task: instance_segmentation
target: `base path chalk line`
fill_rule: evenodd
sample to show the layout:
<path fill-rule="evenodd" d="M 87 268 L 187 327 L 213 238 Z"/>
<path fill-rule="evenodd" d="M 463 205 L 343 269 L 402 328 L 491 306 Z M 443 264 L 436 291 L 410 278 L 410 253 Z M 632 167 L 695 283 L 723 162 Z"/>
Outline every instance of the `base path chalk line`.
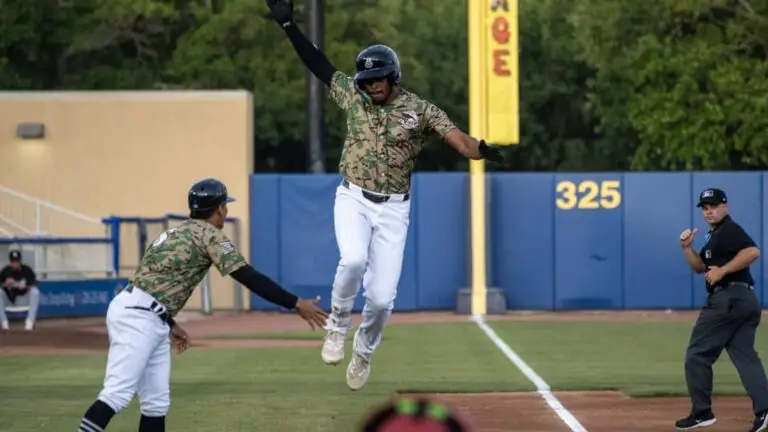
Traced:
<path fill-rule="evenodd" d="M 554 395 L 551 391 L 550 386 L 507 345 L 485 321 L 482 315 L 476 314 L 472 318 L 483 331 L 491 340 L 520 371 L 535 385 L 540 396 L 546 401 L 549 406 L 573 432 L 587 432 L 587 430 L 561 403 Z"/>

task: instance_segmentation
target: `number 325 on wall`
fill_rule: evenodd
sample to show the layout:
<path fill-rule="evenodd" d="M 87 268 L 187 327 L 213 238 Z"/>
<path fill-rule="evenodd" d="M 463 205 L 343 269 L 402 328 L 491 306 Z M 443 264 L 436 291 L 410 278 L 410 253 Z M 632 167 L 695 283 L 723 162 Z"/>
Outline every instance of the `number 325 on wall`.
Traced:
<path fill-rule="evenodd" d="M 568 210 L 576 208 L 581 209 L 613 209 L 618 208 L 621 202 L 620 183 L 618 180 L 611 180 L 599 182 L 588 180 L 577 183 L 569 181 L 561 181 L 556 184 L 556 205 L 559 209 Z"/>

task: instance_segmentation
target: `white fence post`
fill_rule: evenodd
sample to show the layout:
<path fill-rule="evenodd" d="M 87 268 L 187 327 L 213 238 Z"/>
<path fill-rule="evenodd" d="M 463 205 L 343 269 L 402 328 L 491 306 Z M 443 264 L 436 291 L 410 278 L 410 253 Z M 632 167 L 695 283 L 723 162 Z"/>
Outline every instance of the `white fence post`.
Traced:
<path fill-rule="evenodd" d="M 42 265 L 42 260 L 47 259 L 47 250 L 46 245 L 41 245 L 33 247 L 34 255 L 34 260 L 35 264 L 39 269 Z M 40 237 L 43 231 L 42 228 L 42 223 L 41 206 L 39 201 L 35 201 L 35 236 Z M 47 269 L 47 261 L 45 266 Z"/>
<path fill-rule="evenodd" d="M 36 225 L 35 232 L 36 236 L 40 236 L 42 232 L 42 223 L 41 206 L 39 201 L 35 201 L 36 213 L 35 211 L 36 215 L 35 214 L 36 221 Z"/>
<path fill-rule="evenodd" d="M 202 282 L 202 307 L 204 315 L 210 315 L 212 312 L 212 305 L 210 281 L 210 277 L 208 272 Z"/>

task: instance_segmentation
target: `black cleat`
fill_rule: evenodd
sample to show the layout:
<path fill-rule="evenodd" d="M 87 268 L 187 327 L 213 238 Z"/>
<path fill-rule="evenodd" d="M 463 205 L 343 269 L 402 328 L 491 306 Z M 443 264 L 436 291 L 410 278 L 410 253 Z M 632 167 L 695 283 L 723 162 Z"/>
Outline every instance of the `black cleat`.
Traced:
<path fill-rule="evenodd" d="M 763 413 L 756 415 L 754 420 L 753 425 L 749 432 L 760 432 L 768 430 L 768 411 L 764 411 Z"/>
<path fill-rule="evenodd" d="M 678 420 L 675 424 L 677 431 L 685 431 L 710 426 L 716 423 L 716 419 L 713 413 L 710 411 L 696 414 L 692 414 L 684 418 Z"/>

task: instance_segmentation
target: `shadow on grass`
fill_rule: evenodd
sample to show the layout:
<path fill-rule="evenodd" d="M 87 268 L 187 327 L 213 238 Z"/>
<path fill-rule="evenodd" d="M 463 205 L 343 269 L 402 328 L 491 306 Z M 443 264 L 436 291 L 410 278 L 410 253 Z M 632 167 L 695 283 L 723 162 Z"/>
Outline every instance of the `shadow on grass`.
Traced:
<path fill-rule="evenodd" d="M 306 340 L 317 341 L 322 340 L 323 337 L 319 335 L 303 334 L 227 334 L 221 335 L 214 335 L 199 337 L 196 339 L 203 340 L 293 340 L 297 341 Z"/>
<path fill-rule="evenodd" d="M 213 335 L 198 337 L 199 340 L 283 340 L 306 341 L 321 341 L 326 333 L 322 332 L 318 333 L 305 332 L 293 332 L 287 333 L 257 333 L 235 334 L 229 334 Z M 390 342 L 398 338 L 389 336 L 382 336 L 382 342 Z M 349 332 L 346 337 L 347 342 L 351 342 L 354 336 L 354 332 Z"/>
<path fill-rule="evenodd" d="M 412 395 L 417 396 L 421 395 L 442 394 L 501 394 L 524 393 L 535 393 L 535 390 L 519 388 L 484 390 L 467 389 L 458 387 L 456 388 L 447 387 L 447 388 L 434 389 L 430 390 L 420 389 L 404 389 L 395 391 L 395 395 L 405 395 L 403 396 Z"/>

